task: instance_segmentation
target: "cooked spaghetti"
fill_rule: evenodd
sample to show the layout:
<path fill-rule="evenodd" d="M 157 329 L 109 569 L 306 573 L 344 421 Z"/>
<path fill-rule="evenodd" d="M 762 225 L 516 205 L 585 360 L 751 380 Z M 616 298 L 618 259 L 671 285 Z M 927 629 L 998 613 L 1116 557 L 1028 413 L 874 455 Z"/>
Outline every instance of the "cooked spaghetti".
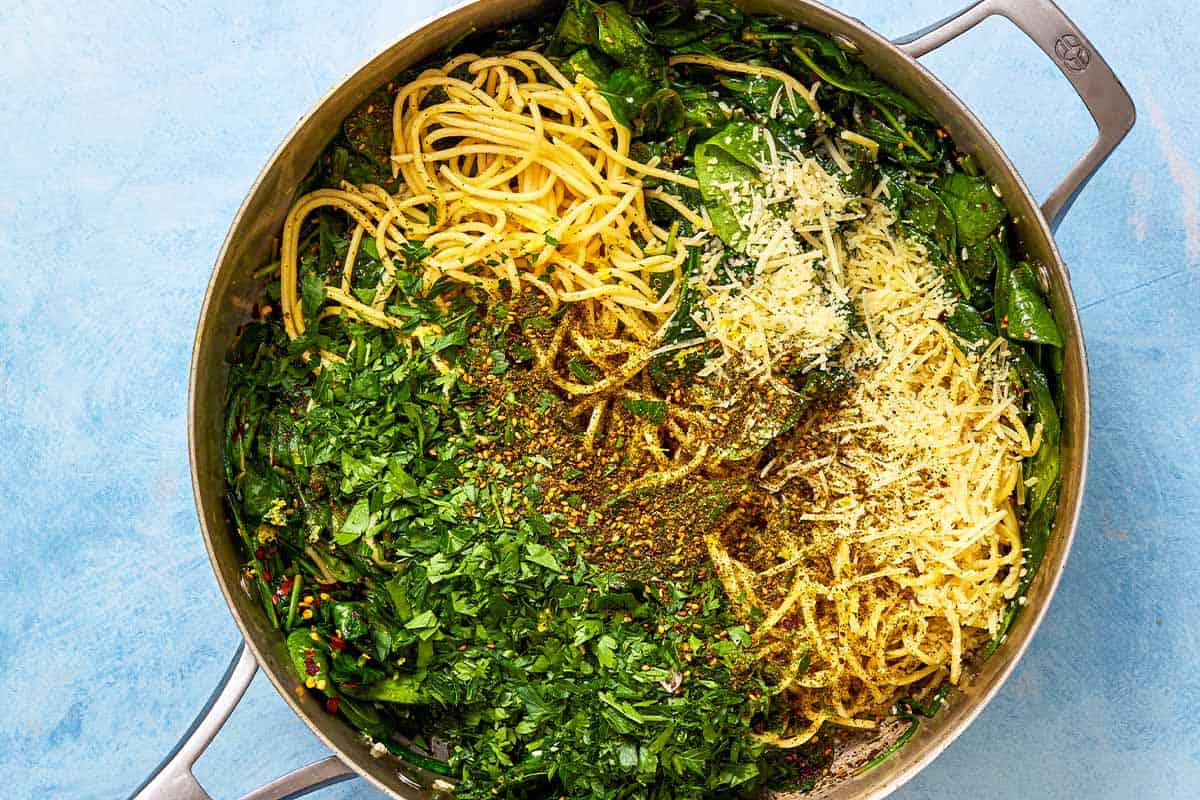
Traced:
<path fill-rule="evenodd" d="M 525 51 L 499 57 L 456 56 L 440 69 L 427 69 L 395 95 L 391 166 L 404 183 L 396 196 L 373 184 L 313 192 L 297 201 L 285 223 L 282 258 L 283 316 L 292 337 L 304 332 L 304 320 L 298 308 L 297 253 L 303 221 L 316 209 L 327 206 L 343 210 L 355 222 L 354 237 L 371 236 L 387 271 L 370 304 L 374 312 L 383 310 L 394 287 L 395 258 L 405 243 L 418 238 L 430 252 L 422 264 L 427 286 L 443 278 L 478 289 L 485 296 L 499 298 L 503 286 L 516 293 L 533 289 L 546 295 L 552 309 L 563 303 L 587 301 L 595 329 L 644 345 L 671 315 L 686 252 L 683 245 L 668 247 L 671 235 L 648 220 L 643 179 L 648 176 L 695 188 L 696 181 L 629 158 L 630 131 L 618 123 L 591 80 L 570 81 L 542 54 Z M 346 312 L 383 325 L 387 315 L 366 311 L 347 295 L 357 249 L 350 247 L 340 286 L 330 286 L 331 298 Z M 676 205 L 701 227 L 701 219 L 668 193 L 655 195 Z M 656 275 L 669 278 L 665 290 L 651 285 Z M 446 95 L 441 102 L 426 103 L 434 92 Z M 461 67 L 469 80 L 451 77 Z"/>
<path fill-rule="evenodd" d="M 590 793 L 610 778 L 567 758 L 580 739 L 564 719 L 588 720 L 586 741 L 632 742 L 632 755 L 612 756 L 644 786 L 709 797 L 767 774 L 763 754 L 793 752 L 831 728 L 866 730 L 967 677 L 972 660 L 1001 643 L 1044 548 L 1056 497 L 1058 420 L 1048 381 L 1024 345 L 1062 346 L 1028 264 L 1011 264 L 999 195 L 916 104 L 863 74 L 828 41 L 777 22 L 699 15 L 697 30 L 738 32 L 705 50 L 663 53 L 620 7 L 573 0 L 554 32 L 527 36 L 528 49 L 467 51 L 410 73 L 370 99 L 323 161 L 316 187 L 296 200 L 284 224 L 278 270 L 279 323 L 264 304 L 268 338 L 234 370 L 229 432 L 231 503 L 253 557 L 248 568 L 309 684 L 350 720 L 411 761 L 398 704 L 458 709 L 455 764 L 467 797 L 511 791 L 499 776 L 554 754 L 555 791 Z M 692 773 L 664 755 L 637 767 L 649 740 L 703 749 L 713 719 L 730 728 Z M 620 689 L 555 690 L 552 664 L 567 651 L 588 661 L 570 674 L 610 677 Z M 521 528 L 521 568 L 492 553 Z M 300 589 L 307 574 L 334 610 Z M 483 666 L 498 654 L 509 660 L 501 674 Z M 508 718 L 524 720 L 514 733 L 499 733 Z"/>

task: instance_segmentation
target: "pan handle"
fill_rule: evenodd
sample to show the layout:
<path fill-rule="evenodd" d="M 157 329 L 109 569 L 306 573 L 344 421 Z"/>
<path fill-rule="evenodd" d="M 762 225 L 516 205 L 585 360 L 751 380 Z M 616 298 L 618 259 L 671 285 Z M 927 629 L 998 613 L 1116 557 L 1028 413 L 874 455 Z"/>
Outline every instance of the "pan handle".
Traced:
<path fill-rule="evenodd" d="M 211 696 L 190 727 L 165 759 L 133 794 L 129 800 L 212 800 L 192 773 L 192 766 L 215 737 L 246 691 L 259 667 L 254 657 L 243 641 Z M 322 787 L 354 777 L 355 773 L 334 755 L 288 773 L 244 796 L 243 800 L 284 800 L 301 796 Z"/>
<path fill-rule="evenodd" d="M 1088 151 L 1073 167 L 1042 204 L 1042 212 L 1052 230 L 1056 229 L 1079 193 L 1133 126 L 1137 115 L 1131 97 L 1109 66 L 1087 38 L 1052 0 L 981 0 L 952 16 L 896 41 L 901 50 L 915 58 L 925 55 L 959 36 L 987 18 L 997 15 L 1005 17 L 1026 34 L 1059 68 L 1071 83 L 1091 114 L 1098 128 L 1098 136 Z"/>

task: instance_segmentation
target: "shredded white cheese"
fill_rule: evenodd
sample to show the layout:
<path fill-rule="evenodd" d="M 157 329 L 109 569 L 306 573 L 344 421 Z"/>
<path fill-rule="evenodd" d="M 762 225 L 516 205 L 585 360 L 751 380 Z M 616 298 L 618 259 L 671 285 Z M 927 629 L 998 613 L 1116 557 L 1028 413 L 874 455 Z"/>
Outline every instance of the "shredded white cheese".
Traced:
<path fill-rule="evenodd" d="M 829 568 L 805 573 L 795 586 L 793 603 L 828 603 L 829 615 L 812 620 L 813 669 L 823 675 L 821 691 L 842 692 L 852 679 L 882 698 L 944 665 L 952 682 L 959 682 L 964 655 L 999 629 L 1007 603 L 1017 592 L 1022 560 L 1019 528 L 1011 501 L 1030 444 L 1017 412 L 1017 393 L 1007 376 L 1008 352 L 1000 341 L 978 355 L 964 350 L 940 321 L 953 305 L 926 253 L 897 234 L 892 216 L 878 205 L 846 230 L 845 287 L 871 332 L 851 331 L 839 363 L 854 373 L 857 383 L 846 403 L 832 414 L 804 421 L 815 447 L 802 461 L 787 465 L 766 478 L 780 487 L 792 480 L 806 484 L 811 495 L 795 533 L 798 542 L 821 542 L 813 556 Z M 944 653 L 922 649 L 927 633 L 946 630 Z M 863 614 L 876 619 L 864 625 Z"/>
<path fill-rule="evenodd" d="M 844 193 L 837 178 L 825 171 L 815 159 L 780 158 L 772 136 L 766 135 L 771 161 L 764 167 L 762 183 L 729 184 L 720 187 L 738 208 L 746 209 L 738 221 L 746 233 L 739 243 L 752 270 L 736 268 L 738 256 L 733 256 L 736 275 L 720 278 L 716 272 L 727 252 L 716 242 L 707 250 L 697 282 L 704 297 L 695 318 L 707 336 L 721 344 L 723 354 L 707 363 L 704 374 L 711 374 L 736 363 L 739 372 L 752 377 L 769 377 L 781 363 L 811 368 L 825 365 L 834 351 L 847 339 L 850 298 L 840 277 L 843 247 L 833 233 L 838 227 L 863 215 L 862 202 Z"/>

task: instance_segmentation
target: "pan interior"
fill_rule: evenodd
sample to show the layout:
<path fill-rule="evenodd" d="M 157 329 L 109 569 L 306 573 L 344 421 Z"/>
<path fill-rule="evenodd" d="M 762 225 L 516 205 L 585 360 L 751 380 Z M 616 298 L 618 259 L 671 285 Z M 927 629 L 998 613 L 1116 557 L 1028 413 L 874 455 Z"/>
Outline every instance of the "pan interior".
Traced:
<path fill-rule="evenodd" d="M 231 226 L 214 271 L 199 322 L 191 370 L 189 429 L 194 490 L 203 533 L 216 576 L 237 622 L 262 667 L 283 698 L 323 742 L 374 785 L 392 796 L 413 800 L 436 796 L 422 787 L 433 778 L 389 758 L 374 758 L 360 735 L 340 719 L 327 714 L 315 698 L 304 693 L 289 668 L 282 637 L 266 621 L 244 583 L 240 556 L 223 507 L 224 485 L 222 458 L 227 349 L 255 303 L 260 287 L 250 274 L 273 257 L 271 251 L 298 186 L 346 117 L 368 95 L 404 69 L 437 53 L 469 29 L 484 29 L 545 13 L 557 4 L 535 0 L 480 0 L 454 8 L 398 40 L 334 88 L 295 128 L 262 171 Z M 1052 306 L 1066 342 L 1063 377 L 1066 399 L 1062 448 L 1063 482 L 1055 530 L 1039 576 L 1030 589 L 1026 608 L 1001 649 L 985 663 L 975 664 L 945 709 L 925 724 L 897 756 L 858 776 L 853 768 L 903 730 L 904 724 L 886 725 L 874 740 L 847 740 L 836 753 L 833 777 L 808 798 L 880 798 L 895 789 L 941 752 L 974 718 L 999 687 L 1026 646 L 1044 612 L 1064 564 L 1077 517 L 1085 469 L 1088 419 L 1086 362 L 1076 310 L 1065 269 L 1039 209 L 1005 154 L 969 110 L 925 69 L 862 24 L 808 0 L 755 0 L 737 3 L 748 11 L 777 14 L 819 31 L 843 38 L 876 73 L 930 109 L 946 126 L 960 148 L 972 154 L 1006 198 L 1026 255 L 1045 266 Z"/>

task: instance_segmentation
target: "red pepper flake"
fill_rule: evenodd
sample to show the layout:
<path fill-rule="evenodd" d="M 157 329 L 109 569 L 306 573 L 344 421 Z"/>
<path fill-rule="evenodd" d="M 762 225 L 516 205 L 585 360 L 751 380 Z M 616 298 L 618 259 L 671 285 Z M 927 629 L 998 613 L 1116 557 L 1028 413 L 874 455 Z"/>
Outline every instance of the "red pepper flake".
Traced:
<path fill-rule="evenodd" d="M 265 551 L 261 548 L 255 549 L 255 557 L 260 560 L 265 559 Z"/>
<path fill-rule="evenodd" d="M 329 637 L 329 643 L 334 649 L 341 650 L 345 647 L 345 641 L 341 638 L 335 635 Z"/>
<path fill-rule="evenodd" d="M 328 712 L 332 714 L 336 714 L 338 710 L 339 702 L 337 697 L 328 697 L 325 702 L 325 707 Z"/>
<path fill-rule="evenodd" d="M 272 578 L 270 571 L 266 568 L 264 568 L 262 573 L 263 579 L 269 582 L 273 579 Z"/>
<path fill-rule="evenodd" d="M 277 594 L 271 596 L 271 600 L 273 605 L 278 606 L 280 602 L 280 596 Z"/>
<path fill-rule="evenodd" d="M 295 578 L 294 576 L 288 576 L 281 584 L 278 590 L 278 595 L 286 595 L 291 592 Z"/>

